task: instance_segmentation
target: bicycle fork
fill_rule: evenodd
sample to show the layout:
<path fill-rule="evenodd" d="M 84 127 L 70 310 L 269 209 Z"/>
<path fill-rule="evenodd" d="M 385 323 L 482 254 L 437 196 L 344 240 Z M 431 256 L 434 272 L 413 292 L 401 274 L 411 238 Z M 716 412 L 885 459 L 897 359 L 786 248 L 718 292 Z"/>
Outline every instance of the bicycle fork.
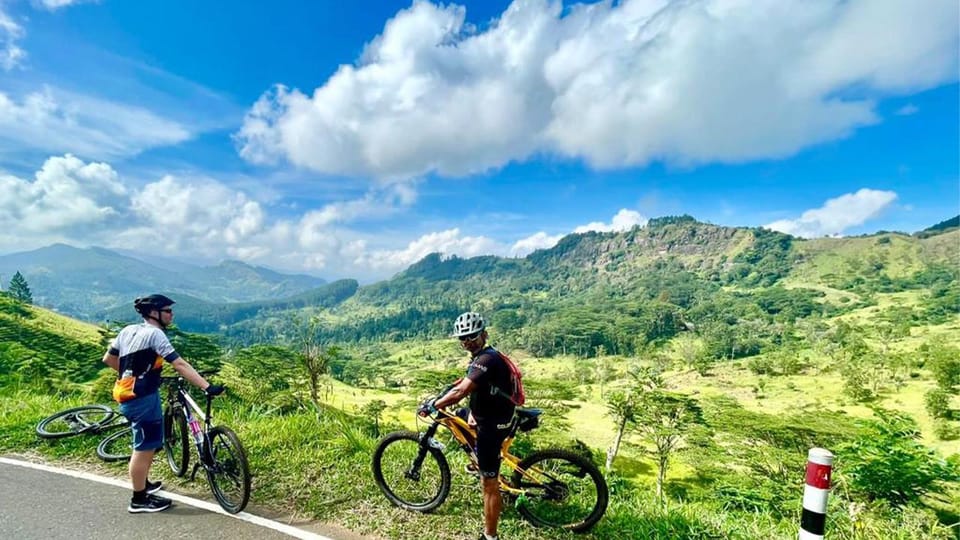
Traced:
<path fill-rule="evenodd" d="M 433 438 L 440 424 L 431 424 L 421 437 L 418 451 L 410 468 L 403 474 L 407 478 L 416 481 L 420 480 L 420 470 L 428 452 L 431 448 L 443 451 L 444 445 L 440 442 Z"/>

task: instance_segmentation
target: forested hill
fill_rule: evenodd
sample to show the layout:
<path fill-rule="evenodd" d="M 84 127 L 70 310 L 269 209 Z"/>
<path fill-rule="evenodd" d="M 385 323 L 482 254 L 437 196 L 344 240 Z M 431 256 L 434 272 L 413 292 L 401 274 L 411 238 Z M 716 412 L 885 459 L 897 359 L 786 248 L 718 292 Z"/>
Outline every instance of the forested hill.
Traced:
<path fill-rule="evenodd" d="M 668 339 L 680 331 L 696 329 L 715 343 L 717 355 L 738 356 L 755 351 L 774 329 L 770 324 L 818 315 L 834 315 L 872 304 L 876 294 L 918 290 L 924 300 L 914 316 L 919 319 L 942 319 L 954 312 L 959 299 L 957 254 L 960 236 L 957 230 L 925 238 L 896 233 L 837 239 L 802 240 L 763 229 L 732 228 L 702 223 L 686 216 L 651 220 L 648 226 L 618 233 L 590 233 L 569 235 L 552 248 L 518 259 L 487 256 L 465 259 L 430 255 L 389 280 L 359 288 L 353 296 L 336 306 L 306 310 L 321 317 L 325 338 L 335 341 L 381 341 L 447 335 L 451 319 L 467 308 L 487 313 L 500 339 L 540 355 L 568 352 L 591 356 L 601 347 L 608 353 L 631 353 L 652 341 Z M 249 329 L 258 328 L 260 337 L 268 337 L 293 315 L 275 313 L 243 323 L 243 329 L 226 329 L 227 334 L 246 342 L 253 336 Z"/>

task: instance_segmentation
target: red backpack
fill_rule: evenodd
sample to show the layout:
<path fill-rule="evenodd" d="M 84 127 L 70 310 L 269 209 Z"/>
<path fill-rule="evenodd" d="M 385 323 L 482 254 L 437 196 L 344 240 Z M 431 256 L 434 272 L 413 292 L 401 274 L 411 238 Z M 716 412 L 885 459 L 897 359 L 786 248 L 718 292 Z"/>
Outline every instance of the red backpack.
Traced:
<path fill-rule="evenodd" d="M 525 393 L 522 381 L 522 373 L 514 362 L 506 355 L 500 351 L 496 351 L 505 363 L 510 371 L 512 389 L 509 393 L 502 389 L 494 387 L 500 395 L 502 395 L 508 399 L 516 406 L 523 406 L 525 402 Z"/>

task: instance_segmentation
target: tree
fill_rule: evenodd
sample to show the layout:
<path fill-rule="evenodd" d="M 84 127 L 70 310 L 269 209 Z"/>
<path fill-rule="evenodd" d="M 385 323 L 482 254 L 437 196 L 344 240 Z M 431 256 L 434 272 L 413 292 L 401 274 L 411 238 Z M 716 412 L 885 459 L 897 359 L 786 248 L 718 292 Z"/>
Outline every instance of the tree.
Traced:
<path fill-rule="evenodd" d="M 381 400 L 375 400 L 367 403 L 361 410 L 362 414 L 372 420 L 374 428 L 374 437 L 380 437 L 380 426 L 383 414 L 387 407 L 386 401 Z"/>
<path fill-rule="evenodd" d="M 617 428 L 617 432 L 612 446 L 608 449 L 606 458 L 605 467 L 606 471 L 610 472 L 612 468 L 613 462 L 618 453 L 622 439 L 628 425 L 634 423 L 636 415 L 636 395 L 632 392 L 616 392 L 611 395 L 607 404 L 608 414 L 614 421 Z"/>
<path fill-rule="evenodd" d="M 663 379 L 657 374 L 649 372 L 641 374 L 641 383 L 646 390 L 641 394 L 635 409 L 635 421 L 638 429 L 648 437 L 654 445 L 658 467 L 656 485 L 657 498 L 663 502 L 663 488 L 670 457 L 693 426 L 704 424 L 702 409 L 695 398 L 665 390 Z"/>
<path fill-rule="evenodd" d="M 33 304 L 32 294 L 27 282 L 21 273 L 18 270 L 14 275 L 9 284 L 8 291 L 13 298 L 21 302 L 29 304 Z"/>

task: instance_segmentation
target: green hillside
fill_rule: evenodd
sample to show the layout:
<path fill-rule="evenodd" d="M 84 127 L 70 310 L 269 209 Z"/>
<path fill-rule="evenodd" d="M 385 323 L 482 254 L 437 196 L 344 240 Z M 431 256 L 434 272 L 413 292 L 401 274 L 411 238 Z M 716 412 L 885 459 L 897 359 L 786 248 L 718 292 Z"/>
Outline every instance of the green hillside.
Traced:
<path fill-rule="evenodd" d="M 43 309 L 19 303 L 0 292 L 0 384 L 21 382 L 55 388 L 67 388 L 71 382 L 89 381 L 103 366 L 99 360 L 106 348 L 106 335 L 102 329 Z"/>

